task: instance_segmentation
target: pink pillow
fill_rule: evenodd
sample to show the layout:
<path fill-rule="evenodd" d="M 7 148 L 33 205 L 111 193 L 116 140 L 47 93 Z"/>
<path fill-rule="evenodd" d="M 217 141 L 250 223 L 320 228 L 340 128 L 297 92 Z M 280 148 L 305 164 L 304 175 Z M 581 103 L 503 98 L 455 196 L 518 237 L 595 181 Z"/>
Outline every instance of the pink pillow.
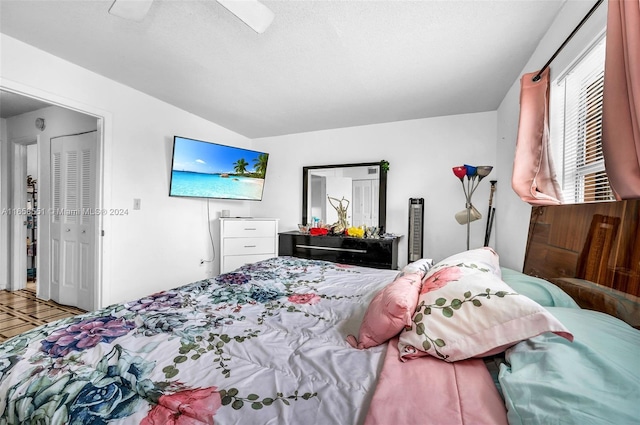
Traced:
<path fill-rule="evenodd" d="M 398 345 L 402 361 L 428 355 L 450 362 L 476 357 L 482 357 L 498 353 L 519 342 L 546 332 L 553 332 L 572 342 L 573 336 L 567 328 L 538 303 L 518 293 L 500 279 L 498 256 L 494 251 L 486 248 L 463 252 L 450 257 L 433 266 L 425 276 L 411 325 L 406 327 L 400 335 Z"/>
<path fill-rule="evenodd" d="M 413 316 L 421 288 L 422 270 L 414 273 L 406 274 L 397 278 L 379 292 L 372 300 L 368 307 L 359 331 L 359 341 L 352 335 L 347 336 L 347 340 L 354 348 L 363 349 L 372 347 L 382 344 L 398 334 L 407 326 L 411 326 Z"/>

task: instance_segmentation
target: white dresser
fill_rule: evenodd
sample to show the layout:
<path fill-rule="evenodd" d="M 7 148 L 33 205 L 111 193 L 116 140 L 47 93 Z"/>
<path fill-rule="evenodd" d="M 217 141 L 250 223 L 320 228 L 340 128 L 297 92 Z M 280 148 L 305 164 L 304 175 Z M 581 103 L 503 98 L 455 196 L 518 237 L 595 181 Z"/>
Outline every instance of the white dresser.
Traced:
<path fill-rule="evenodd" d="M 242 265 L 278 256 L 278 220 L 267 218 L 220 218 L 220 273 L 226 273 L 234 270 Z"/>

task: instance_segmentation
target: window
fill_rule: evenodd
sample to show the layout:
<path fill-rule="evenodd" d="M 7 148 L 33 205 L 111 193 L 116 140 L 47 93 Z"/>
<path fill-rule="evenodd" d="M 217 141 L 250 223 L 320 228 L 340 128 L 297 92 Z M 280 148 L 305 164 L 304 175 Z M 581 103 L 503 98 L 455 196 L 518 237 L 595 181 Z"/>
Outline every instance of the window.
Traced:
<path fill-rule="evenodd" d="M 563 193 L 564 203 L 581 203 L 614 200 L 605 169 L 602 147 L 602 112 L 605 50 L 605 37 L 600 37 L 587 52 L 572 65 L 570 69 L 553 82 L 551 86 L 550 128 L 551 134 L 551 143 L 557 166 L 561 167 L 558 173 Z"/>

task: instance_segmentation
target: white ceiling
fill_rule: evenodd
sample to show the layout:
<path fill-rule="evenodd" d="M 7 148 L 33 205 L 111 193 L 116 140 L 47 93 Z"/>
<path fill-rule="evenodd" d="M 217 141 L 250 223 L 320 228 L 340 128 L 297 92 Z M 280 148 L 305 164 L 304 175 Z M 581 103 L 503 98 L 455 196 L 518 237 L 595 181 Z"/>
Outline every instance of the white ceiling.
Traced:
<path fill-rule="evenodd" d="M 47 107 L 49 104 L 36 99 L 27 97 L 14 93 L 0 90 L 0 118 L 8 118 Z"/>
<path fill-rule="evenodd" d="M 272 24 L 262 35 L 254 32 L 215 1 L 175 0 L 155 0 L 143 22 L 128 21 L 108 14 L 112 1 L 0 0 L 0 31 L 10 36 L 179 107 L 250 138 L 254 138 L 436 116 L 496 110 L 566 0 L 541 0 L 357 1 L 353 0 L 263 1 L 276 15 Z"/>

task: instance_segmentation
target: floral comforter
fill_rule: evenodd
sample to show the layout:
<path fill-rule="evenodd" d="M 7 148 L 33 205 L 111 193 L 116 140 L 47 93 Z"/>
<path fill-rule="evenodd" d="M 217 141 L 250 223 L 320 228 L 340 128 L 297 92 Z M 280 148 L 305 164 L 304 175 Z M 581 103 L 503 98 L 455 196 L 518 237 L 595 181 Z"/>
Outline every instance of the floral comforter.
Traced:
<path fill-rule="evenodd" d="M 370 269 L 287 257 L 280 257 L 242 267 L 233 272 L 39 327 L 0 344 L 0 424 L 238 424 L 354 424 L 363 422 L 384 355 L 385 346 L 367 350 L 354 350 L 344 341 L 347 334 L 356 334 L 368 303 L 379 289 L 393 280 L 398 271 Z"/>

